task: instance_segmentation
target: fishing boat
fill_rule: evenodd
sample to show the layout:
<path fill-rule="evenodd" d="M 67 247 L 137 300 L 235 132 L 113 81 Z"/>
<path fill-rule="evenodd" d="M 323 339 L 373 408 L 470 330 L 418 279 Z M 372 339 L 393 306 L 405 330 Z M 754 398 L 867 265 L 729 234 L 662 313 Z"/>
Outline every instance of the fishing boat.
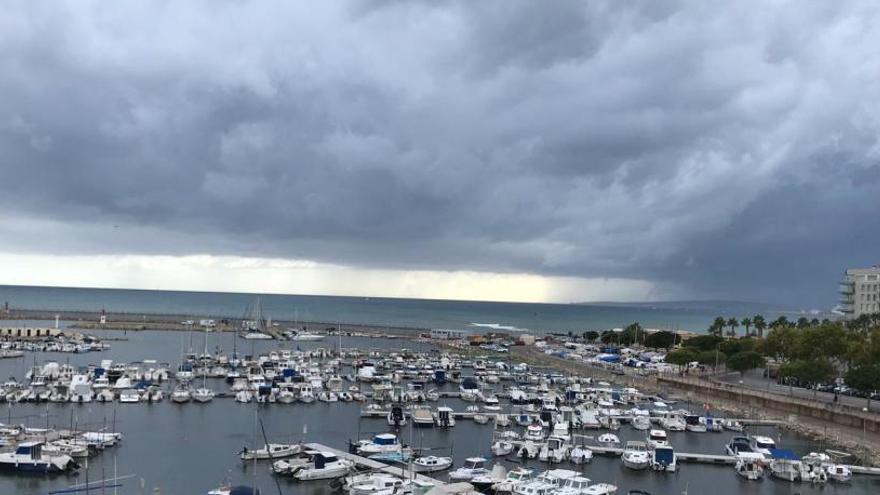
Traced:
<path fill-rule="evenodd" d="M 728 419 L 721 421 L 722 426 L 725 430 L 737 432 L 741 432 L 745 429 L 741 422 L 734 420 Z"/>
<path fill-rule="evenodd" d="M 273 444 L 271 443 L 259 449 L 250 449 L 244 447 L 238 456 L 243 460 L 254 460 L 279 459 L 300 454 L 302 451 L 302 446 L 299 444 Z"/>
<path fill-rule="evenodd" d="M 763 478 L 764 474 L 764 465 L 765 459 L 762 454 L 749 451 L 744 451 L 736 454 L 737 459 L 734 468 L 736 473 L 740 476 L 748 480 L 759 480 Z"/>
<path fill-rule="evenodd" d="M 42 451 L 43 442 L 32 441 L 19 444 L 15 451 L 11 452 L 0 453 L 0 470 L 9 472 L 28 473 L 41 473 L 46 474 L 67 472 L 76 468 L 78 464 L 67 454 L 51 455 Z"/>
<path fill-rule="evenodd" d="M 425 456 L 415 458 L 412 463 L 413 470 L 417 472 L 433 472 L 442 471 L 448 469 L 452 466 L 453 461 L 451 457 Z"/>
<path fill-rule="evenodd" d="M 690 432 L 703 433 L 707 431 L 707 427 L 704 423 L 700 421 L 700 417 L 696 415 L 685 415 L 686 430 Z"/>
<path fill-rule="evenodd" d="M 651 459 L 650 459 L 646 444 L 644 442 L 630 441 L 626 443 L 626 444 L 622 457 L 622 461 L 625 467 L 635 470 L 643 470 L 649 467 Z"/>
<path fill-rule="evenodd" d="M 449 479 L 455 481 L 468 481 L 477 476 L 486 475 L 490 472 L 485 467 L 486 459 L 481 457 L 472 457 L 466 459 L 464 465 L 449 474 Z"/>

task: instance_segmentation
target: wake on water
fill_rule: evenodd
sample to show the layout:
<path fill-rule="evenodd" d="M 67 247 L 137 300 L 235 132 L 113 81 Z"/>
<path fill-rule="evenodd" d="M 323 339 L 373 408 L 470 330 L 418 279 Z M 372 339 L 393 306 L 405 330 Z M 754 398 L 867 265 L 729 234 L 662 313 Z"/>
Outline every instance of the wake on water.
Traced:
<path fill-rule="evenodd" d="M 485 328 L 496 330 L 500 330 L 516 332 L 526 332 L 529 330 L 513 326 L 508 325 L 504 325 L 497 323 L 477 323 L 471 322 L 470 326 Z"/>

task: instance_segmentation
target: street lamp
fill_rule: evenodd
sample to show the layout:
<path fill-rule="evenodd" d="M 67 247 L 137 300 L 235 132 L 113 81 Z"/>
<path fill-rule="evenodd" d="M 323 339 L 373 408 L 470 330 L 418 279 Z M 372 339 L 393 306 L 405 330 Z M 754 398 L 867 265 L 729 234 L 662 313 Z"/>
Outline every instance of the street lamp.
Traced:
<path fill-rule="evenodd" d="M 867 407 L 862 407 L 863 416 L 863 440 L 862 444 L 865 454 L 865 462 L 867 459 L 867 454 L 868 450 L 866 440 L 866 421 L 868 409 Z"/>
<path fill-rule="evenodd" d="M 739 380 L 740 392 L 740 406 L 742 406 L 743 400 L 743 379 Z"/>

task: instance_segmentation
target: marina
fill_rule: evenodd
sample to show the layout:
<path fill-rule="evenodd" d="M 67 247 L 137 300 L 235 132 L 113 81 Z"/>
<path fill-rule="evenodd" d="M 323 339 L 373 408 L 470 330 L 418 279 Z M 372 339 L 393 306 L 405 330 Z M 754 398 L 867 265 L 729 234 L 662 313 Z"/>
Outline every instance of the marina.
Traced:
<path fill-rule="evenodd" d="M 653 494 L 688 489 L 691 494 L 723 472 L 736 482 L 737 457 L 726 454 L 724 446 L 731 434 L 669 430 L 670 456 L 657 465 L 671 468 L 670 459 L 678 462 L 672 473 L 646 478 L 620 461 L 625 442 L 643 441 L 649 431 L 633 428 L 633 420 L 662 402 L 664 415 L 686 406 L 669 398 L 640 395 L 636 389 L 617 389 L 586 377 L 571 377 L 545 370 L 529 370 L 498 355 L 478 359 L 438 350 L 430 341 L 329 336 L 322 340 L 285 342 L 241 339 L 232 334 L 208 334 L 207 355 L 204 333 L 192 335 L 193 353 L 189 352 L 190 334 L 147 331 L 127 334 L 98 353 L 75 353 L 58 360 L 50 353 L 30 350 L 24 359 L 0 362 L 4 374 L 17 379 L 13 390 L 27 390 L 28 372 L 68 367 L 87 376 L 92 387 L 104 373 L 95 372 L 105 366 L 115 382 L 128 377 L 139 398 L 150 390 L 162 390 L 165 400 L 124 403 L 120 392 L 104 403 L 93 393 L 91 402 L 27 401 L 4 387 L 8 423 L 45 424 L 62 429 L 62 421 L 75 421 L 97 431 L 117 430 L 126 437 L 119 447 L 89 460 L 90 478 L 101 472 L 131 473 L 146 479 L 168 461 L 160 453 L 162 445 L 182 443 L 188 451 L 201 453 L 186 458 L 199 472 L 212 474 L 196 480 L 171 475 L 153 478 L 163 494 L 181 489 L 202 494 L 225 479 L 258 485 L 265 491 L 279 481 L 284 493 L 312 493 L 328 485 L 319 481 L 299 481 L 272 473 L 270 460 L 253 463 L 238 459 L 243 448 L 261 448 L 267 441 L 332 454 L 366 470 L 400 477 L 410 456 L 450 456 L 453 464 L 436 473 L 414 473 L 423 485 L 449 482 L 448 473 L 473 455 L 483 455 L 488 465 L 514 469 L 525 466 L 536 474 L 553 468 L 573 469 L 595 482 L 617 486 L 620 491 L 639 488 Z M 0 488 L 23 489 L 22 493 L 41 493 L 83 482 L 85 475 L 82 466 L 72 474 L 40 479 L 0 476 Z M 719 424 L 739 425 L 751 434 L 769 434 L 781 444 L 809 453 L 820 447 L 776 429 L 773 421 L 726 417 Z M 876 469 L 843 466 L 855 475 L 846 485 L 828 480 L 825 491 L 843 489 L 854 493 L 875 483 Z M 350 452 L 353 442 L 393 433 L 393 449 L 368 456 Z M 213 391 L 213 399 L 201 403 L 192 399 L 179 403 L 169 399 L 183 382 Z M 763 493 L 779 479 L 746 486 L 730 485 L 731 493 Z M 604 423 L 611 426 L 619 447 L 599 445 Z M 652 429 L 675 423 L 657 412 L 648 416 Z M 533 440 L 525 440 L 522 416 L 540 432 Z M 510 451 L 496 456 L 493 443 L 505 435 Z M 229 381 L 233 351 L 241 356 L 241 369 Z M 430 412 L 431 424 L 416 425 L 417 411 Z M 148 374 L 157 380 L 141 390 L 134 385 Z M 445 408 L 455 425 L 436 420 Z M 820 486 L 813 482 L 798 487 L 804 494 Z M 154 459 L 134 464 L 128 452 L 137 452 L 137 459 Z M 233 391 L 236 381 L 249 384 L 246 389 Z M 247 401 L 236 399 L 243 390 L 248 392 Z M 560 430 L 552 426 L 561 422 L 571 424 Z M 301 396 L 314 394 L 314 401 L 303 401 Z M 104 332 L 109 337 L 122 337 L 118 332 Z M 283 399 L 288 389 L 294 400 Z M 464 383 L 472 378 L 476 389 Z M 368 457 L 380 454 L 383 462 Z M 489 421 L 480 425 L 480 414 Z M 725 493 L 723 486 L 711 493 Z M 347 392 L 351 400 L 339 399 Z M 201 440 L 210 438 L 211 448 Z"/>

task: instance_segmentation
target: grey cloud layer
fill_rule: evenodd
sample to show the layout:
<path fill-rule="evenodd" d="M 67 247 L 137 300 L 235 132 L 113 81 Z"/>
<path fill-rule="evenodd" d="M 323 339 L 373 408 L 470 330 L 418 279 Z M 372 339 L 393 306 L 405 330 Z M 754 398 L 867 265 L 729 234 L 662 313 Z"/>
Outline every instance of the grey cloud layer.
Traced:
<path fill-rule="evenodd" d="M 305 258 L 356 265 L 409 268 L 510 270 L 581 276 L 635 277 L 688 288 L 691 294 L 829 305 L 833 299 L 833 281 L 844 265 L 880 262 L 880 15 L 873 2 L 708 5 L 704 2 L 214 2 L 15 4 L 0 21 L 0 168 L 5 186 L 0 202 L 8 219 L 54 219 L 68 224 L 66 242 L 33 244 L 5 241 L 4 248 L 21 250 L 245 254 Z M 96 245 L 86 236 L 112 224 L 121 226 Z"/>

